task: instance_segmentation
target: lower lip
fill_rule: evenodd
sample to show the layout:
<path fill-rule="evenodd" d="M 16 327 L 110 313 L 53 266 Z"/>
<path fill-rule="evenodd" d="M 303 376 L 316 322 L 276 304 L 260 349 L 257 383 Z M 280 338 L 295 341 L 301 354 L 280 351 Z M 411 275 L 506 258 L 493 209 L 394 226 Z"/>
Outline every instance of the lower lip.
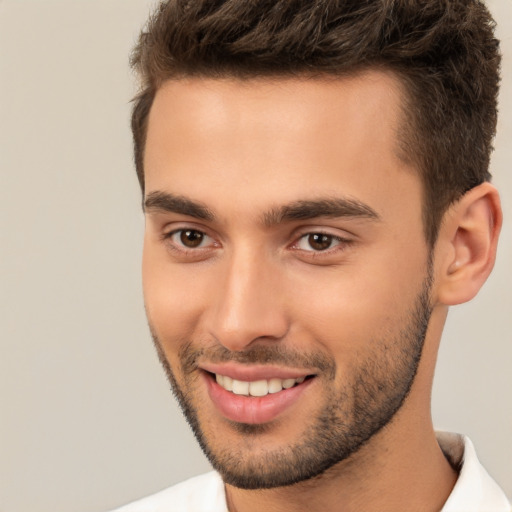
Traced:
<path fill-rule="evenodd" d="M 311 378 L 306 380 L 300 384 L 288 389 L 284 389 L 278 393 L 268 394 L 263 397 L 254 397 L 242 395 L 237 395 L 224 389 L 212 378 L 211 374 L 204 374 L 210 399 L 224 417 L 235 422 L 249 424 L 260 424 L 267 423 L 273 420 L 296 403 L 302 395 L 315 379 Z"/>

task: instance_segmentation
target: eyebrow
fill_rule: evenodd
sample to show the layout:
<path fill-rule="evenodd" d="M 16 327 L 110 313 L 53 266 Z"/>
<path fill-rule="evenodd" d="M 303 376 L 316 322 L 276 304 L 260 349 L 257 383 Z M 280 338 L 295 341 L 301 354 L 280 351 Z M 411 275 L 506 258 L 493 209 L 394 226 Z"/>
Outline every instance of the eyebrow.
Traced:
<path fill-rule="evenodd" d="M 368 205 L 356 199 L 335 197 L 310 200 L 298 200 L 282 206 L 273 208 L 262 215 L 263 223 L 267 228 L 283 222 L 289 222 L 299 220 L 308 220 L 320 217 L 337 218 L 362 218 L 372 220 L 380 220 L 378 213 Z M 155 191 L 148 194 L 144 202 L 145 212 L 170 212 L 190 216 L 202 220 L 215 221 L 215 214 L 203 203 L 195 201 L 183 196 L 161 191 Z"/>
<path fill-rule="evenodd" d="M 157 211 L 155 212 L 170 212 L 190 216 L 202 220 L 213 221 L 215 217 L 211 210 L 205 205 L 182 196 L 159 191 L 155 191 L 148 194 L 144 202 L 144 210 L 147 212 Z"/>
<path fill-rule="evenodd" d="M 308 220 L 320 217 L 339 218 L 362 218 L 372 220 L 380 220 L 380 217 L 376 211 L 364 203 L 358 200 L 350 198 L 325 198 L 314 200 L 301 200 L 279 207 L 275 208 L 264 214 L 264 224 L 269 227 L 276 224 L 287 221 L 302 220 Z"/>

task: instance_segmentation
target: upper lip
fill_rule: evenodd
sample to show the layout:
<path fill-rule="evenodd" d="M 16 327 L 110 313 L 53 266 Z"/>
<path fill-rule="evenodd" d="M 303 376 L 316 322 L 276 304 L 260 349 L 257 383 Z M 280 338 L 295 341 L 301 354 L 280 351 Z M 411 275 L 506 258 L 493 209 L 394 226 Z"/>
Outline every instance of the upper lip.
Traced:
<path fill-rule="evenodd" d="M 304 369 L 298 369 L 267 365 L 244 365 L 237 363 L 228 362 L 226 363 L 209 363 L 199 364 L 199 368 L 210 373 L 217 374 L 230 377 L 235 380 L 246 381 L 269 380 L 274 378 L 283 379 L 306 377 L 315 373 Z"/>

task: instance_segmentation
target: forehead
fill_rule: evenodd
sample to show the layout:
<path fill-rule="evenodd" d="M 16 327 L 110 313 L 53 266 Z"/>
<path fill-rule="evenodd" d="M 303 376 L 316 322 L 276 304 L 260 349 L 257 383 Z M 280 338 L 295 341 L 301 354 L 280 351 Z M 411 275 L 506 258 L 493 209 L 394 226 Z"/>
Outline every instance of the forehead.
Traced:
<path fill-rule="evenodd" d="M 162 128 L 174 137 L 182 135 L 182 139 L 197 138 L 202 135 L 212 138 L 218 135 L 222 138 L 227 128 L 239 132 L 241 136 L 250 131 L 252 137 L 258 136 L 272 138 L 276 133 L 283 142 L 289 138 L 310 137 L 321 131 L 329 130 L 343 138 L 345 143 L 349 142 L 350 134 L 361 135 L 363 131 L 369 135 L 395 139 L 401 116 L 402 91 L 401 82 L 390 72 L 366 71 L 347 77 L 260 78 L 243 80 L 227 79 L 192 78 L 166 81 L 158 90 L 150 113 L 148 135 L 150 143 L 156 129 L 164 135 Z M 374 123 L 375 130 L 372 134 L 368 122 Z M 233 146 L 236 140 L 225 141 Z M 180 129 L 172 133 L 173 128 Z"/>
<path fill-rule="evenodd" d="M 401 83 L 390 73 L 370 71 L 349 77 L 235 80 L 191 78 L 166 82 L 157 92 L 149 117 L 144 165 L 147 193 L 162 190 L 196 198 L 212 206 L 221 201 L 240 202 L 239 207 L 247 209 L 249 204 L 255 209 L 271 202 L 278 203 L 315 196 L 342 195 L 368 201 L 387 194 L 390 187 L 402 193 L 412 184 L 418 189 L 417 177 L 399 157 L 397 133 L 400 125 L 402 96 Z"/>

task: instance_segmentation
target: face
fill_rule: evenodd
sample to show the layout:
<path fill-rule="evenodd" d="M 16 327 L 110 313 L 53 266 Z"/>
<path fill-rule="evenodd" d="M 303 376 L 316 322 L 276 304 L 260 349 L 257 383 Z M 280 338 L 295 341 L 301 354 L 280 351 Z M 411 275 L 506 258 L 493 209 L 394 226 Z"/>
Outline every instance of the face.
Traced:
<path fill-rule="evenodd" d="M 400 86 L 391 75 L 370 72 L 351 78 L 234 81 L 193 79 L 168 82 L 158 92 L 150 115 L 144 165 L 146 176 L 146 230 L 144 246 L 143 275 L 146 309 L 153 337 L 174 391 L 203 449 L 226 482 L 244 488 L 269 488 L 306 480 L 347 459 L 366 443 L 372 443 L 385 424 L 392 430 L 396 413 L 407 401 L 419 364 L 429 316 L 430 273 L 421 217 L 421 185 L 417 174 L 398 158 L 396 134 L 400 118 Z"/>

